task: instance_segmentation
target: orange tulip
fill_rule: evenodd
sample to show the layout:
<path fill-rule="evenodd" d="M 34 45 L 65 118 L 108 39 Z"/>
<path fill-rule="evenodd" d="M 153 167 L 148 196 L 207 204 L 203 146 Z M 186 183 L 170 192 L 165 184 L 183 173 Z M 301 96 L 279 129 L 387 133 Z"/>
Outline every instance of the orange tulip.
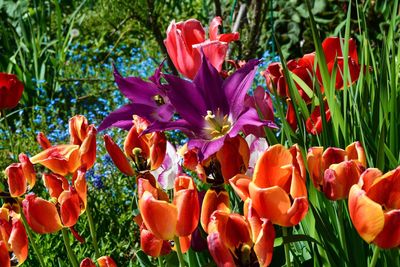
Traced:
<path fill-rule="evenodd" d="M 70 143 L 73 144 L 78 145 L 80 146 L 86 138 L 88 134 L 89 130 L 89 125 L 87 120 L 84 116 L 80 115 L 76 115 L 71 118 L 70 117 L 69 123 Z"/>
<path fill-rule="evenodd" d="M 32 164 L 27 155 L 21 153 L 19 156 L 20 163 L 14 163 L 6 168 L 5 173 L 8 179 L 7 180 L 9 187 L 9 192 L 12 197 L 17 197 L 22 195 L 26 193 L 27 188 L 27 184 L 29 184 L 29 188 L 32 189 L 36 182 L 36 174 Z"/>
<path fill-rule="evenodd" d="M 22 201 L 23 211 L 29 225 L 34 231 L 40 234 L 53 233 L 59 231 L 63 226 L 55 204 L 38 197 L 34 194 L 25 195 L 25 199 Z"/>
<path fill-rule="evenodd" d="M 197 190 L 192 179 L 186 176 L 180 176 L 175 180 L 174 193 L 174 198 L 173 203 L 168 203 L 163 195 L 158 193 L 157 189 L 153 187 L 150 183 L 140 178 L 138 183 L 139 189 L 139 207 L 141 215 L 147 229 L 151 231 L 155 236 L 163 240 L 170 240 L 174 238 L 174 236 L 188 236 L 194 231 L 197 226 L 199 217 L 199 208 Z M 161 220 L 158 218 L 164 218 Z"/>
<path fill-rule="evenodd" d="M 348 202 L 350 217 L 359 235 L 368 243 L 373 243 L 382 248 L 388 249 L 400 246 L 400 229 L 399 225 L 400 215 L 400 166 L 396 169 L 383 174 L 377 169 L 370 168 L 363 172 L 360 178 L 359 183 L 352 186 L 350 190 Z"/>
<path fill-rule="evenodd" d="M 13 252 L 17 259 L 19 265 L 23 263 L 27 258 L 28 254 L 28 240 L 26 231 L 24 226 L 20 219 L 20 215 L 15 212 L 7 207 L 7 205 L 3 205 L 3 206 L 0 210 L 0 242 L 4 242 L 7 251 Z M 4 257 L 4 262 L 0 255 L 0 266 L 7 266 L 2 264 L 7 261 Z M 10 260 L 8 257 L 8 262 Z"/>
<path fill-rule="evenodd" d="M 152 232 L 147 229 L 144 223 L 143 222 L 140 228 L 140 241 L 141 249 L 148 255 L 154 257 L 158 257 L 160 256 L 169 254 L 171 250 L 171 244 L 167 241 L 159 238 L 155 236 Z"/>
<path fill-rule="evenodd" d="M 138 116 L 134 115 L 133 118 L 133 125 L 128 134 L 125 140 L 124 144 L 124 148 L 125 154 L 133 160 L 139 166 L 144 164 L 142 171 L 147 169 L 154 170 L 158 168 L 162 163 L 164 159 L 166 151 L 166 138 L 164 133 L 160 132 L 156 132 L 145 134 L 141 133 L 151 124 L 147 120 Z M 135 153 L 135 149 L 139 151 Z M 145 162 L 140 162 L 143 160 Z"/>
<path fill-rule="evenodd" d="M 45 186 L 49 191 L 50 196 L 57 199 L 64 190 L 68 190 L 69 187 L 68 180 L 63 176 L 51 173 L 43 173 L 42 179 Z"/>
<path fill-rule="evenodd" d="M 215 189 L 209 189 L 206 193 L 203 200 L 201 210 L 201 217 L 200 221 L 203 228 L 207 233 L 208 226 L 210 219 L 211 215 L 217 210 L 222 211 L 228 213 L 230 212 L 230 201 L 228 192 L 222 189 L 217 190 Z"/>
<path fill-rule="evenodd" d="M 34 164 L 40 164 L 46 167 L 51 170 L 51 171 L 60 175 L 64 175 L 75 172 L 81 164 L 80 159 L 79 146 L 70 144 L 71 145 L 58 145 L 50 147 L 36 155 L 30 158 L 31 162 Z"/>
<path fill-rule="evenodd" d="M 39 144 L 44 150 L 52 146 L 50 142 L 47 138 L 45 134 L 43 132 L 39 132 L 36 138 L 36 139 Z"/>
<path fill-rule="evenodd" d="M 243 175 L 239 175 L 231 179 L 230 182 L 234 189 L 245 202 L 249 197 L 252 202 L 252 206 L 257 213 L 259 218 L 271 220 L 272 223 L 284 226 L 290 226 L 297 225 L 304 217 L 308 210 L 307 190 L 305 184 L 305 169 L 301 154 L 297 145 L 295 145 L 288 149 L 278 144 L 268 148 L 256 163 L 255 170 L 252 178 Z"/>
<path fill-rule="evenodd" d="M 311 179 L 314 185 L 318 190 L 323 192 L 328 199 L 335 200 L 347 198 L 351 186 L 357 182 L 366 165 L 366 160 L 364 150 L 359 142 L 355 142 L 347 146 L 345 150 L 338 148 L 329 148 L 324 151 L 322 147 L 313 147 L 309 149 L 307 156 L 308 165 Z"/>

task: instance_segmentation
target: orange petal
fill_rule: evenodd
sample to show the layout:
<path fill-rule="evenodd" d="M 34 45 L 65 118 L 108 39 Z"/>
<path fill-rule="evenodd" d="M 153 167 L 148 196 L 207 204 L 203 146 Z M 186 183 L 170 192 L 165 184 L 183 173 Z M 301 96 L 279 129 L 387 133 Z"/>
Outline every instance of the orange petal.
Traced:
<path fill-rule="evenodd" d="M 246 141 L 244 138 L 238 135 L 234 138 L 230 138 L 225 141 L 222 147 L 216 154 L 217 159 L 221 165 L 221 171 L 224 178 L 226 184 L 230 179 L 237 174 L 241 174 L 245 173 L 248 167 L 249 159 L 250 155 L 250 151 Z"/>
<path fill-rule="evenodd" d="M 109 256 L 103 256 L 97 259 L 97 263 L 99 264 L 99 267 L 117 267 L 117 265 L 113 259 Z"/>
<path fill-rule="evenodd" d="M 400 244 L 400 210 L 393 210 L 384 214 L 384 226 L 382 230 L 376 237 L 373 242 L 374 243 L 378 246 L 382 248 L 387 249 L 398 247 Z"/>
<path fill-rule="evenodd" d="M 310 177 L 316 189 L 320 190 L 323 183 L 323 176 L 324 170 L 322 164 L 322 159 L 323 147 L 312 147 L 308 150 L 307 157 L 308 168 L 310 175 Z"/>
<path fill-rule="evenodd" d="M 323 191 L 326 197 L 331 200 L 338 200 L 347 198 L 350 189 L 352 185 L 358 183 L 361 173 L 361 171 L 356 161 L 344 161 L 338 164 L 333 164 L 326 170 L 324 174 Z"/>
<path fill-rule="evenodd" d="M 71 143 L 72 144 L 79 145 L 80 146 L 86 137 L 88 133 L 88 122 L 86 118 L 82 115 L 76 115 L 69 119 L 70 144 Z"/>
<path fill-rule="evenodd" d="M 273 254 L 275 234 L 275 230 L 273 225 L 272 225 L 271 221 L 262 218 L 262 222 L 261 229 L 257 238 L 254 245 L 254 251 L 257 257 L 259 263 L 261 267 L 267 266 L 271 263 Z"/>
<path fill-rule="evenodd" d="M 178 213 L 177 222 L 177 227 L 176 232 L 178 236 L 187 236 L 191 234 L 197 227 L 200 215 L 200 209 L 198 195 L 194 182 L 191 177 L 185 176 L 179 176 L 175 181 L 175 190 L 173 203 L 177 208 Z"/>
<path fill-rule="evenodd" d="M 8 242 L 10 245 L 11 249 L 17 258 L 18 262 L 19 266 L 21 264 L 27 259 L 28 255 L 28 239 L 26 231 L 24 226 L 22 222 L 17 218 L 13 218 L 12 221 L 12 229 Z"/>
<path fill-rule="evenodd" d="M 36 173 L 33 165 L 26 154 L 22 153 L 19 156 L 19 160 L 21 164 L 25 178 L 29 184 L 31 190 L 33 188 L 36 182 Z"/>
<path fill-rule="evenodd" d="M 85 177 L 85 175 L 86 173 L 80 170 L 78 170 L 76 179 L 74 181 L 74 187 L 76 191 L 79 196 L 80 200 L 82 204 L 81 210 L 81 214 L 86 210 L 87 204 L 87 183 Z"/>
<path fill-rule="evenodd" d="M 58 145 L 49 148 L 45 150 L 34 156 L 30 159 L 33 164 L 37 164 L 38 163 L 46 167 L 57 174 L 64 175 L 75 172 L 78 168 L 80 166 L 79 147 L 78 145 Z"/>
<path fill-rule="evenodd" d="M 149 154 L 150 162 L 150 170 L 154 170 L 161 166 L 164 160 L 166 152 L 166 146 L 167 142 L 165 134 L 162 132 L 156 132 L 151 134 L 150 145 L 150 156 Z"/>
<path fill-rule="evenodd" d="M 229 180 L 229 182 L 232 187 L 238 196 L 244 201 L 249 197 L 249 191 L 248 186 L 252 179 L 249 177 L 243 174 L 238 174 Z"/>
<path fill-rule="evenodd" d="M 201 210 L 201 219 L 200 217 L 201 224 L 204 230 L 207 231 L 210 218 L 210 217 L 214 211 L 218 210 L 228 212 L 230 212 L 230 207 L 229 209 L 230 204 L 229 195 L 227 191 L 222 190 L 218 192 L 212 189 L 208 189 L 206 193 L 203 200 Z"/>
<path fill-rule="evenodd" d="M 124 143 L 124 150 L 126 155 L 132 159 L 136 157 L 135 156 L 132 151 L 136 148 L 141 148 L 143 157 L 147 159 L 150 153 L 150 143 L 149 138 L 152 134 L 146 134 L 139 137 L 139 136 L 144 129 L 146 129 L 149 124 L 150 123 L 146 120 L 138 116 L 134 115 L 134 123 L 127 136 Z"/>
<path fill-rule="evenodd" d="M 359 184 L 362 188 L 364 191 L 368 192 L 369 189 L 374 182 L 378 177 L 382 176 L 382 172 L 379 169 L 375 168 L 368 168 L 362 173 L 360 177 Z"/>
<path fill-rule="evenodd" d="M 369 189 L 366 193 L 369 198 L 374 201 L 378 203 L 388 209 L 400 209 L 400 188 L 399 190 L 400 182 L 400 166 L 397 169 L 390 171 L 379 177 L 375 179 L 373 183 Z"/>
<path fill-rule="evenodd" d="M 304 180 L 305 183 L 306 179 L 306 170 L 302 154 L 299 146 L 297 145 L 299 144 L 294 144 L 289 150 L 292 155 L 293 161 L 293 165 L 299 173 L 301 178 Z"/>
<path fill-rule="evenodd" d="M 86 258 L 82 260 L 80 264 L 80 267 L 96 267 L 96 266 L 93 261 L 90 258 Z"/>
<path fill-rule="evenodd" d="M 47 138 L 45 134 L 43 132 L 39 132 L 36 138 L 36 139 L 39 144 L 44 150 L 51 147 L 52 146 L 50 142 Z"/>
<path fill-rule="evenodd" d="M 0 241 L 0 266 L 5 267 L 10 267 L 11 265 L 9 254 L 7 247 L 4 241 Z"/>
<path fill-rule="evenodd" d="M 300 198 L 295 198 L 291 207 L 287 212 L 286 218 L 287 222 L 286 221 L 286 226 L 293 226 L 298 224 L 306 215 L 308 211 L 308 201 L 306 197 L 298 197 Z"/>
<path fill-rule="evenodd" d="M 96 160 L 96 138 L 97 132 L 96 128 L 92 125 L 88 126 L 88 130 L 87 134 L 85 138 L 80 146 L 79 152 L 80 154 L 82 165 L 86 166 L 87 170 L 91 168 L 94 164 Z"/>
<path fill-rule="evenodd" d="M 369 243 L 375 239 L 377 235 L 381 232 L 384 226 L 384 214 L 380 205 L 369 198 L 359 185 L 355 184 L 350 189 L 348 202 L 350 217 L 352 221 L 354 226 L 359 234 L 365 241 Z"/>
<path fill-rule="evenodd" d="M 6 168 L 5 173 L 8 178 L 7 180 L 10 194 L 13 197 L 17 197 L 21 196 L 26 193 L 27 187 L 27 180 L 25 179 L 21 163 L 13 163 Z"/>
<path fill-rule="evenodd" d="M 79 196 L 75 190 L 71 188 L 70 190 L 62 192 L 59 197 L 58 201 L 60 204 L 60 213 L 62 222 L 65 227 L 70 227 L 76 224 L 77 221 L 79 217 L 81 210 L 80 204 L 80 200 Z"/>
<path fill-rule="evenodd" d="M 104 137 L 105 145 L 106 149 L 114 163 L 120 171 L 126 175 L 130 176 L 134 176 L 135 173 L 132 167 L 128 161 L 126 157 L 122 151 L 109 135 L 105 134 Z"/>
<path fill-rule="evenodd" d="M 292 198 L 296 198 L 305 197 L 307 198 L 307 190 L 304 178 L 303 178 L 295 167 L 292 167 L 292 176 L 290 188 L 290 194 Z"/>
<path fill-rule="evenodd" d="M 42 178 L 45 186 L 49 191 L 50 196 L 56 198 L 58 198 L 61 193 L 65 190 L 67 190 L 69 186 L 68 184 L 68 180 L 63 176 L 51 173 L 43 173 L 43 174 Z"/>
<path fill-rule="evenodd" d="M 231 267 L 235 267 L 236 265 L 232 256 L 229 249 L 226 247 L 220 237 L 220 234 L 217 232 L 212 232 L 212 233 L 208 235 L 207 240 L 209 251 L 214 260 L 217 265 L 218 266 Z"/>
<path fill-rule="evenodd" d="M 25 196 L 25 199 L 22 201 L 23 211 L 29 225 L 34 231 L 40 234 L 52 233 L 59 231 L 62 227 L 61 221 L 56 206 L 52 203 L 45 200 L 39 197 L 36 197 L 35 194 L 30 194 Z"/>
<path fill-rule="evenodd" d="M 350 160 L 356 160 L 362 164 L 362 166 L 366 167 L 366 159 L 365 152 L 360 142 L 358 141 L 356 141 L 346 147 L 347 159 Z"/>
<path fill-rule="evenodd" d="M 168 245 L 169 245 L 169 250 L 171 250 L 171 247 L 168 241 L 163 240 L 155 236 L 151 231 L 147 230 L 145 226 L 143 224 L 140 231 L 140 239 L 141 249 L 148 255 L 154 257 L 159 257 L 161 254 L 163 246 Z"/>
<path fill-rule="evenodd" d="M 264 187 L 277 186 L 285 188 L 290 177 L 291 171 L 292 159 L 292 155 L 288 149 L 281 145 L 277 144 L 268 148 L 256 163 L 255 170 L 253 177 L 253 183 L 260 187 Z"/>
<path fill-rule="evenodd" d="M 333 164 L 339 163 L 345 160 L 346 152 L 345 150 L 339 148 L 329 147 L 324 152 L 322 156 L 323 164 L 323 171 L 324 171 L 329 168 L 330 165 Z"/>
<path fill-rule="evenodd" d="M 178 211 L 175 205 L 168 203 L 165 201 L 156 200 L 153 195 L 149 191 L 145 191 L 142 196 L 139 200 L 139 208 L 144 222 L 147 228 L 156 236 L 164 240 L 171 240 L 175 236 L 177 223 Z M 162 218 L 162 220 L 159 219 Z"/>
<path fill-rule="evenodd" d="M 182 253 L 186 253 L 190 248 L 191 244 L 191 237 L 190 235 L 188 236 L 180 236 L 179 239 L 180 244 Z"/>

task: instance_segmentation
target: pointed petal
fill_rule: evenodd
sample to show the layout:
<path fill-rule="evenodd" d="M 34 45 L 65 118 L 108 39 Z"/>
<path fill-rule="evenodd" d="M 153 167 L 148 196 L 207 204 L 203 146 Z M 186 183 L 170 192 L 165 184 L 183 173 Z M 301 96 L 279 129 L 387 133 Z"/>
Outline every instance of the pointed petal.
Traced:
<path fill-rule="evenodd" d="M 223 145 L 226 138 L 225 136 L 214 140 L 194 139 L 190 139 L 188 143 L 188 149 L 192 149 L 197 148 L 198 150 L 198 157 L 199 161 L 202 161 L 207 159 L 218 151 Z"/>
<path fill-rule="evenodd" d="M 208 40 L 204 42 L 193 46 L 197 50 L 199 54 L 203 53 L 205 58 L 209 61 L 212 66 L 219 72 L 221 72 L 223 63 L 224 63 L 225 59 L 228 49 L 228 43 L 215 40 L 216 41 L 212 41 Z M 197 73 L 196 78 L 200 71 L 200 70 Z M 221 90 L 221 88 L 218 89 Z"/>
<path fill-rule="evenodd" d="M 22 169 L 24 174 L 24 176 L 28 183 L 31 190 L 33 188 L 36 182 L 36 173 L 33 165 L 26 154 L 22 153 L 19 156 L 19 160 L 21 164 Z"/>
<path fill-rule="evenodd" d="M 206 193 L 203 200 L 201 210 L 201 216 L 200 221 L 203 228 L 207 233 L 208 229 L 208 223 L 209 225 L 210 218 L 214 211 L 219 210 L 219 211 L 230 212 L 230 207 L 229 209 L 230 203 L 229 196 L 227 191 L 220 191 L 218 192 L 212 189 L 208 189 Z"/>
<path fill-rule="evenodd" d="M 88 127 L 87 135 L 80 146 L 80 147 L 79 151 L 82 164 L 87 170 L 93 167 L 94 164 L 96 160 L 96 139 L 97 131 L 93 124 Z"/>
<path fill-rule="evenodd" d="M 247 92 L 250 88 L 252 84 L 256 71 L 258 65 L 260 61 L 258 60 L 250 60 L 247 64 L 238 70 L 226 79 L 223 84 L 223 88 L 225 93 L 226 99 L 228 99 L 230 102 L 231 113 L 235 121 L 241 113 L 243 109 L 244 101 Z"/>
<path fill-rule="evenodd" d="M 262 222 L 261 229 L 258 235 L 254 245 L 254 251 L 261 267 L 269 266 L 272 260 L 273 250 L 274 248 L 275 230 L 270 220 L 262 219 Z"/>
<path fill-rule="evenodd" d="M 246 201 L 246 200 L 249 196 L 249 191 L 248 186 L 252 179 L 249 177 L 243 174 L 238 174 L 229 180 L 229 182 L 232 187 L 236 193 L 242 200 L 242 201 Z"/>
<path fill-rule="evenodd" d="M 87 204 L 87 184 L 85 176 L 86 173 L 80 170 L 78 170 L 76 179 L 74 181 L 74 187 L 76 191 L 79 196 L 82 205 L 81 208 L 81 214 L 86 210 Z"/>
<path fill-rule="evenodd" d="M 39 144 L 44 150 L 52 146 L 50 142 L 47 138 L 45 134 L 43 132 L 39 132 L 36 138 L 36 139 Z"/>
<path fill-rule="evenodd" d="M 69 123 L 70 143 L 73 144 L 77 145 L 81 145 L 83 141 L 86 137 L 88 132 L 88 129 L 89 125 L 87 119 L 82 115 L 76 115 L 71 118 L 70 117 Z"/>
<path fill-rule="evenodd" d="M 131 176 L 133 176 L 135 172 L 127 159 L 125 155 L 115 142 L 114 142 L 110 136 L 106 134 L 104 137 L 105 145 L 106 149 L 114 163 L 120 171 L 126 175 Z"/>

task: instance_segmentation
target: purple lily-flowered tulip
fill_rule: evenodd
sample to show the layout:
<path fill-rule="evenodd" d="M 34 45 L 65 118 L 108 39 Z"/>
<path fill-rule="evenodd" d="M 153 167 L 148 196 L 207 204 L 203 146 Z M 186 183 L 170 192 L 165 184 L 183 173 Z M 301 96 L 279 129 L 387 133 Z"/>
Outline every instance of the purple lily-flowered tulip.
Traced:
<path fill-rule="evenodd" d="M 116 127 L 128 130 L 132 127 L 133 123 L 132 117 L 134 114 L 146 119 L 150 122 L 158 121 L 169 121 L 174 113 L 174 108 L 169 102 L 164 87 L 160 81 L 162 63 L 156 70 L 154 74 L 148 79 L 151 81 L 145 81 L 137 77 L 131 77 L 123 78 L 116 68 L 114 66 L 114 77 L 119 89 L 119 90 L 132 102 L 110 113 L 102 122 L 99 127 L 99 131 L 112 127 Z"/>
<path fill-rule="evenodd" d="M 200 160 L 206 159 L 217 151 L 223 146 L 224 142 L 227 137 L 235 137 L 244 127 L 249 125 L 261 127 L 265 126 L 272 127 L 276 127 L 274 123 L 270 121 L 260 119 L 256 109 L 245 105 L 245 98 L 248 90 L 252 84 L 256 71 L 259 60 L 251 60 L 245 65 L 223 81 L 217 70 L 207 61 L 206 57 L 203 56 L 201 66 L 193 81 L 186 80 L 172 75 L 166 74 L 163 76 L 167 82 L 166 87 L 166 93 L 170 102 L 174 107 L 180 118 L 173 121 L 155 121 L 147 128 L 146 132 L 160 131 L 165 130 L 178 129 L 182 131 L 189 137 L 188 149 L 198 148 L 198 155 Z"/>

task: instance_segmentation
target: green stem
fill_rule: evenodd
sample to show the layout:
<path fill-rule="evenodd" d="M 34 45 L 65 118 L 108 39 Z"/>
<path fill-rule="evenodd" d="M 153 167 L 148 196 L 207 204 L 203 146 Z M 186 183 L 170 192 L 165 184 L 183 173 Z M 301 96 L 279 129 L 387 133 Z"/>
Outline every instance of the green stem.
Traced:
<path fill-rule="evenodd" d="M 40 266 L 45 267 L 44 261 L 41 253 L 38 247 L 37 246 L 34 236 L 33 236 L 30 228 L 23 213 L 21 211 L 21 218 L 27 233 L 29 240 L 29 242 L 35 253 L 38 260 L 40 264 Z"/>
<path fill-rule="evenodd" d="M 370 263 L 369 262 L 369 267 L 375 267 L 378 259 L 379 258 L 380 248 L 377 246 L 375 246 L 373 256 Z"/>
<path fill-rule="evenodd" d="M 100 258 L 100 255 L 97 242 L 95 226 L 94 225 L 92 216 L 90 210 L 89 206 L 89 202 L 87 203 L 86 212 L 87 218 L 89 225 L 90 232 L 92 240 L 92 243 L 95 251 L 95 255 L 96 259 Z"/>
<path fill-rule="evenodd" d="M 286 263 L 286 267 L 291 267 L 290 257 L 289 244 L 290 243 L 284 242 L 285 259 Z M 282 227 L 282 232 L 283 238 L 284 240 L 287 235 L 288 237 L 287 229 L 286 227 Z"/>
<path fill-rule="evenodd" d="M 337 219 L 339 228 L 339 236 L 342 247 L 345 253 L 346 259 L 345 263 L 346 262 L 348 257 L 347 252 L 347 247 L 345 234 L 344 225 L 343 206 L 344 202 L 340 201 L 337 202 L 338 206 L 338 215 Z"/>
<path fill-rule="evenodd" d="M 76 257 L 70 245 L 70 240 L 68 234 L 68 232 L 66 228 L 63 228 L 62 231 L 62 235 L 67 252 L 68 256 L 69 259 L 73 267 L 78 267 L 79 265 Z"/>
<path fill-rule="evenodd" d="M 175 236 L 174 238 L 175 248 L 176 246 L 176 251 L 178 256 L 179 262 L 180 267 L 184 267 L 186 266 L 185 262 L 183 258 L 183 256 L 180 245 L 179 237 L 177 236 Z"/>
<path fill-rule="evenodd" d="M 160 267 L 164 267 L 163 258 L 163 256 L 159 256 L 158 259 L 158 266 Z"/>

